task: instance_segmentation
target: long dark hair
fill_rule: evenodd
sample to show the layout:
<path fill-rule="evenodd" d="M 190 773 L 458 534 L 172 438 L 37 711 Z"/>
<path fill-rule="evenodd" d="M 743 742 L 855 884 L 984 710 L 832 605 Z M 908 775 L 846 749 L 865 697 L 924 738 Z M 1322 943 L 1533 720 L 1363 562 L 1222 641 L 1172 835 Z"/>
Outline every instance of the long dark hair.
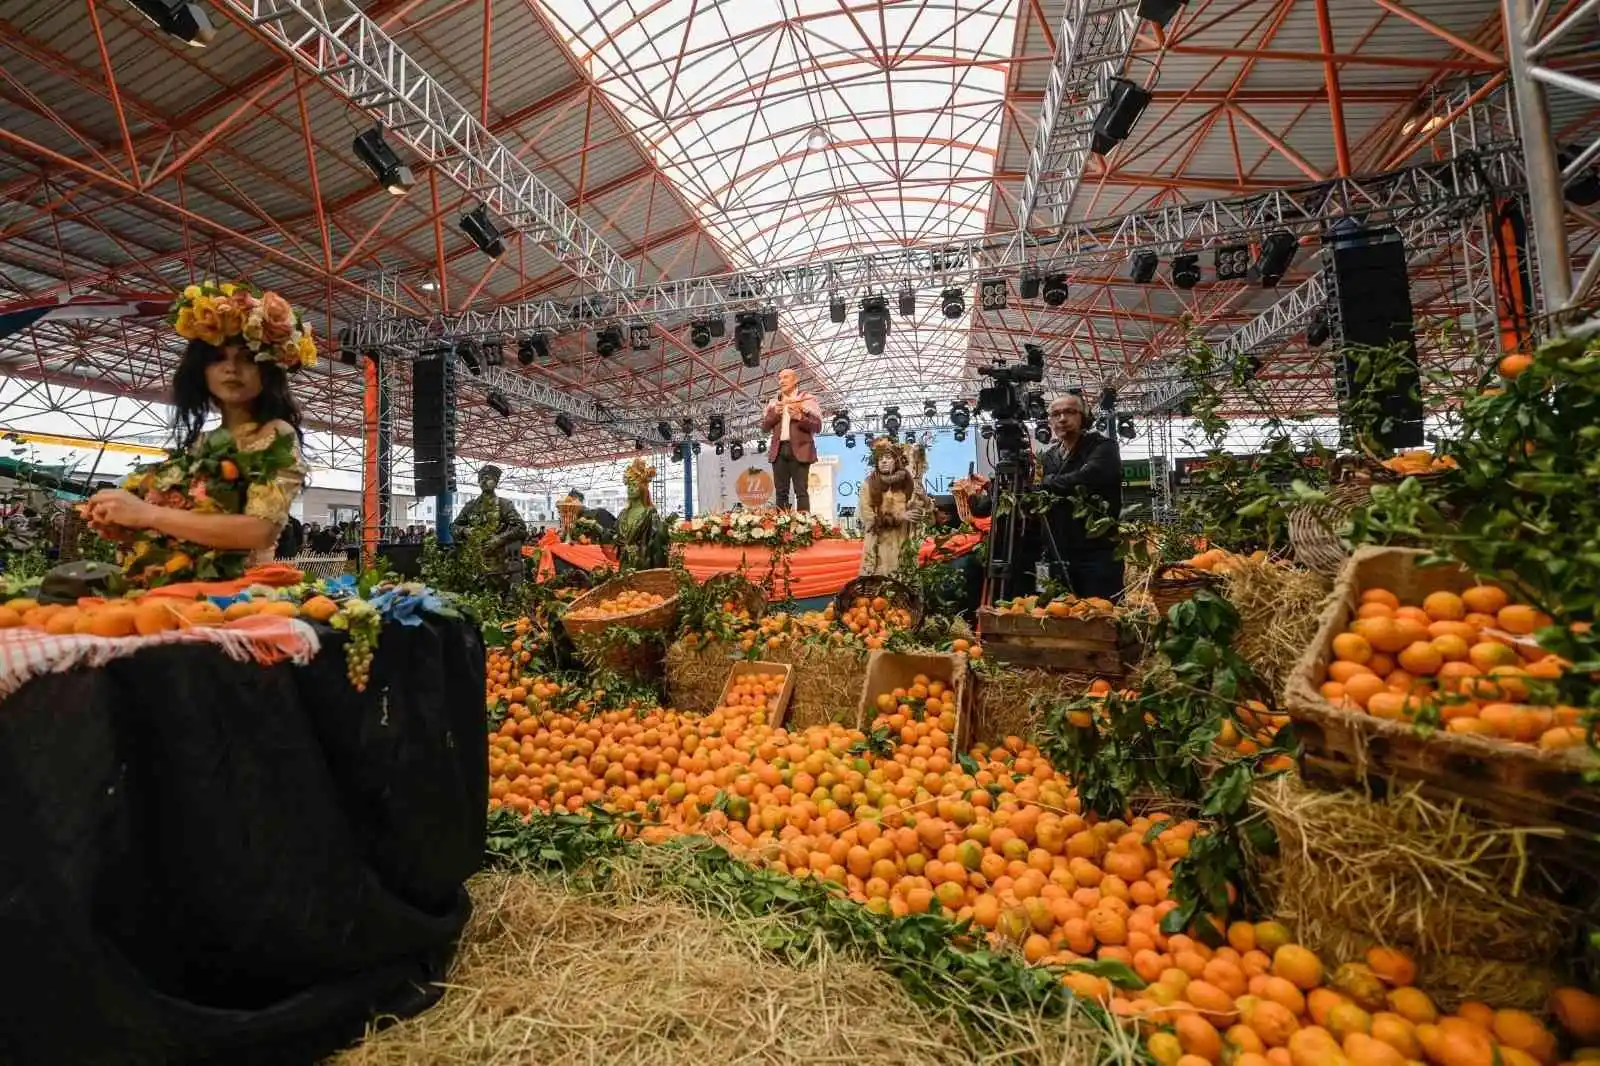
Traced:
<path fill-rule="evenodd" d="M 187 449 L 199 439 L 213 402 L 205 378 L 205 367 L 225 357 L 223 350 L 200 340 L 190 340 L 173 377 L 172 402 L 174 409 L 173 426 L 180 448 Z M 257 363 L 260 372 L 261 390 L 253 406 L 253 418 L 261 424 L 280 419 L 292 426 L 303 444 L 300 411 L 290 391 L 287 372 L 275 362 Z"/>

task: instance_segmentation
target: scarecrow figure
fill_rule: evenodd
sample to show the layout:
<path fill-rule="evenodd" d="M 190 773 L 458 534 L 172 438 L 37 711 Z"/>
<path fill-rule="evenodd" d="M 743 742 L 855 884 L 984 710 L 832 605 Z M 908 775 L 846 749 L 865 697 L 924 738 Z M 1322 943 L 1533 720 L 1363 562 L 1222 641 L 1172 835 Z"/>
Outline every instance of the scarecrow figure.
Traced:
<path fill-rule="evenodd" d="M 919 462 L 926 464 L 921 448 L 898 444 L 884 436 L 873 441 L 870 455 L 872 468 L 861 493 L 859 515 L 864 538 L 860 575 L 891 575 L 902 568 L 902 556 L 915 531 L 916 525 L 928 512 L 928 503 L 921 479 L 915 472 Z"/>

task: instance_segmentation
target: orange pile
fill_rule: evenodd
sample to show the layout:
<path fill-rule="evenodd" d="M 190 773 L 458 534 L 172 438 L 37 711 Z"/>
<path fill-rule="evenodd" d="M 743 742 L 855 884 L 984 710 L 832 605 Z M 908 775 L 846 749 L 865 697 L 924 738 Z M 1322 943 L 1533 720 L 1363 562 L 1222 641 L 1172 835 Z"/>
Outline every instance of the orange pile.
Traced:
<path fill-rule="evenodd" d="M 1414 987 L 1416 965 L 1403 953 L 1379 946 L 1369 950 L 1363 963 L 1346 963 L 1330 973 L 1315 953 L 1292 942 L 1289 930 L 1277 922 L 1236 922 L 1227 929 L 1227 944 L 1214 950 L 1186 936 L 1170 936 L 1162 956 L 1140 955 L 1134 967 L 1149 983 L 1141 992 L 1111 1001 L 1113 1010 L 1150 1030 L 1147 1047 L 1158 1066 L 1400 1066 L 1424 1060 L 1436 1066 L 1554 1066 L 1560 1057 L 1557 1038 L 1535 1015 L 1519 1010 L 1495 1010 L 1479 1002 L 1462 1003 L 1456 1014 L 1444 1015 L 1424 992 Z M 1576 1042 L 1587 1043 L 1600 1039 L 1600 998 L 1570 987 L 1552 997 L 1552 1012 Z M 1577 1059 L 1600 1053 L 1578 1052 Z"/>
<path fill-rule="evenodd" d="M 184 601 L 169 597 L 147 597 L 103 599 L 84 597 L 75 605 L 40 605 L 35 599 L 15 598 L 0 606 L 0 628 L 33 627 L 54 635 L 81 634 L 109 637 L 137 636 L 196 626 L 220 626 L 234 620 L 259 614 L 298 618 L 302 613 L 316 621 L 326 621 L 338 608 L 332 601 L 320 596 L 308 601 L 303 608 L 284 600 L 239 600 L 223 610 L 208 600 Z"/>
<path fill-rule="evenodd" d="M 1355 620 L 1333 640 L 1333 656 L 1320 692 L 1335 705 L 1388 719 L 1412 719 L 1425 709 L 1435 713 L 1451 732 L 1476 733 L 1550 749 L 1577 747 L 1585 742 L 1578 707 L 1530 705 L 1529 681 L 1556 679 L 1567 664 L 1524 638 L 1551 621 L 1529 606 L 1511 603 L 1505 592 L 1492 586 L 1476 586 L 1457 593 L 1442 591 L 1430 594 L 1419 604 L 1404 605 L 1392 591 L 1380 588 L 1363 590 Z"/>
<path fill-rule="evenodd" d="M 1077 618 L 1081 619 L 1115 617 L 1116 606 L 1109 601 L 1099 597 L 1081 598 L 1070 595 L 1063 595 L 1040 602 L 1038 596 L 1033 595 L 1000 602 L 995 605 L 1003 614 L 1028 615 L 1039 618 Z"/>
<path fill-rule="evenodd" d="M 850 607 L 846 609 L 839 621 L 850 633 L 862 637 L 868 648 L 881 648 L 892 632 L 911 629 L 912 614 L 906 609 L 892 606 L 887 598 L 882 596 L 870 597 L 861 596 L 855 598 Z M 830 620 L 834 619 L 834 608 L 830 605 L 823 613 L 825 619 Z"/>
<path fill-rule="evenodd" d="M 1200 570 L 1221 574 L 1226 574 L 1243 563 L 1259 563 L 1268 561 L 1268 554 L 1261 549 L 1247 555 L 1233 553 L 1221 548 L 1214 548 L 1198 553 L 1186 561 L 1188 565 Z"/>
<path fill-rule="evenodd" d="M 1448 456 L 1436 456 L 1429 450 L 1413 450 L 1400 453 L 1382 461 L 1382 466 L 1393 472 L 1408 476 L 1412 475 L 1431 473 L 1457 468 L 1456 460 Z"/>
<path fill-rule="evenodd" d="M 664 603 L 666 598 L 659 594 L 640 590 L 625 590 L 612 597 L 569 612 L 568 617 L 579 620 L 586 620 L 612 618 L 640 612 Z"/>

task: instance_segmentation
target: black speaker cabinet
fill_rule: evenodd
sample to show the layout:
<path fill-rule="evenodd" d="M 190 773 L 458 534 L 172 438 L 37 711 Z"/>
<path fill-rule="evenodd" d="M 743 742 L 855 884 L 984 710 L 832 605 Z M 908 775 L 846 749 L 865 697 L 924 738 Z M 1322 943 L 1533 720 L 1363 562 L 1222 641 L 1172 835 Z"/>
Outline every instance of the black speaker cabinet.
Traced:
<path fill-rule="evenodd" d="M 1343 339 L 1346 344 L 1379 347 L 1402 344 L 1410 367 L 1378 400 L 1385 424 L 1377 434 L 1379 443 L 1393 450 L 1423 445 L 1423 413 L 1404 237 L 1395 229 L 1366 229 L 1329 236 Z M 1361 387 L 1355 382 L 1355 362 L 1342 354 L 1335 372 L 1342 377 L 1343 395 L 1351 398 Z"/>

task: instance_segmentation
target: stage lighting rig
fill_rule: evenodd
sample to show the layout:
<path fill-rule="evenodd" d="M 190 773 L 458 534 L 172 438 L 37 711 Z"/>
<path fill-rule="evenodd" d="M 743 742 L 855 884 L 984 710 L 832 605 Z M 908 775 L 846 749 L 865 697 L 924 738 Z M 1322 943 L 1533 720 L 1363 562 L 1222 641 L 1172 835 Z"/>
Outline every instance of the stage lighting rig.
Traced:
<path fill-rule="evenodd" d="M 870 355 L 879 355 L 883 353 L 890 328 L 890 318 L 885 297 L 881 296 L 865 297 L 861 302 L 858 317 L 858 333 L 864 339 L 866 352 Z"/>
<path fill-rule="evenodd" d="M 603 358 L 610 358 L 622 349 L 624 341 L 620 328 L 613 326 L 608 326 L 595 331 L 595 352 Z"/>
<path fill-rule="evenodd" d="M 692 323 L 690 329 L 690 341 L 697 348 L 703 350 L 711 345 L 713 339 L 724 337 L 726 332 L 726 324 L 724 319 L 718 318 L 698 320 Z"/>
<path fill-rule="evenodd" d="M 898 406 L 885 406 L 881 425 L 887 434 L 897 434 L 902 426 L 902 420 Z"/>
<path fill-rule="evenodd" d="M 1313 313 L 1307 326 L 1305 335 L 1307 344 L 1312 347 L 1320 347 L 1330 339 L 1332 330 L 1330 318 L 1326 310 L 1320 308 Z"/>
<path fill-rule="evenodd" d="M 1051 433 L 1046 422 L 1038 422 L 1033 435 L 1039 444 L 1048 444 L 1051 439 Z"/>
<path fill-rule="evenodd" d="M 1270 233 L 1262 242 L 1260 251 L 1253 268 L 1263 288 L 1275 288 L 1292 263 L 1298 248 L 1298 242 L 1294 235 L 1284 229 Z"/>
<path fill-rule="evenodd" d="M 952 403 L 949 413 L 949 419 L 952 425 L 959 431 L 964 430 L 971 424 L 971 411 L 966 400 L 957 400 Z"/>
<path fill-rule="evenodd" d="M 686 438 L 693 434 L 695 427 L 692 417 L 682 417 L 679 422 L 679 427 Z"/>
<path fill-rule="evenodd" d="M 765 453 L 767 450 L 767 440 L 764 438 L 758 440 L 756 445 L 758 453 Z"/>
<path fill-rule="evenodd" d="M 967 434 L 966 430 L 962 428 L 957 428 L 953 430 L 953 439 L 959 443 L 965 441 Z"/>
<path fill-rule="evenodd" d="M 851 425 L 847 411 L 840 411 L 835 413 L 832 419 L 832 429 L 835 435 L 839 436 L 843 436 L 849 433 Z"/>
<path fill-rule="evenodd" d="M 1044 279 L 1042 297 L 1045 304 L 1051 307 L 1060 307 L 1067 301 L 1069 293 L 1068 280 L 1066 274 L 1054 274 L 1048 276 Z"/>
<path fill-rule="evenodd" d="M 717 441 L 714 447 L 714 451 L 716 455 L 721 456 L 725 454 L 725 446 L 723 442 Z"/>
<path fill-rule="evenodd" d="M 398 196 L 404 195 L 414 184 L 413 172 L 402 163 L 397 155 L 384 139 L 383 127 L 379 124 L 357 136 L 353 143 L 353 150 L 362 163 L 371 170 L 379 184 L 391 194 Z"/>
<path fill-rule="evenodd" d="M 562 432 L 565 437 L 570 438 L 574 435 L 575 429 L 574 425 L 570 417 L 565 413 L 558 413 L 554 420 L 556 427 Z"/>
<path fill-rule="evenodd" d="M 481 203 L 477 208 L 462 217 L 459 221 L 460 227 L 478 249 L 493 258 L 499 258 L 505 252 L 505 245 L 498 230 L 490 218 L 488 206 Z"/>
<path fill-rule="evenodd" d="M 512 407 L 508 398 L 500 391 L 491 389 L 488 393 L 486 399 L 488 406 L 503 417 L 508 418 L 512 415 Z"/>
<path fill-rule="evenodd" d="M 1137 11 L 1139 17 L 1155 23 L 1164 29 L 1172 19 L 1185 4 L 1187 0 L 1139 0 Z"/>
<path fill-rule="evenodd" d="M 830 321 L 834 324 L 844 324 L 847 316 L 847 305 L 843 298 L 835 296 L 830 298 L 829 307 L 829 313 Z"/>
<path fill-rule="evenodd" d="M 1137 432 L 1133 419 L 1128 416 L 1121 416 L 1117 421 L 1117 434 L 1122 440 L 1130 441 L 1136 438 Z"/>
<path fill-rule="evenodd" d="M 1151 92 L 1124 78 L 1111 78 L 1107 97 L 1094 123 L 1090 151 L 1103 157 L 1124 140 L 1153 98 Z"/>
<path fill-rule="evenodd" d="M 1025 300 L 1039 299 L 1042 282 L 1041 276 L 1031 272 L 1022 274 L 1019 284 L 1019 296 Z"/>
<path fill-rule="evenodd" d="M 673 436 L 673 432 L 671 424 L 664 420 L 657 423 L 657 430 L 659 435 L 663 441 L 671 441 Z"/>
<path fill-rule="evenodd" d="M 475 376 L 480 376 L 482 372 L 483 360 L 482 347 L 476 339 L 469 337 L 465 337 L 457 340 L 454 345 L 454 352 L 466 366 L 469 372 Z"/>
<path fill-rule="evenodd" d="M 1201 272 L 1198 255 L 1191 253 L 1172 257 L 1170 265 L 1170 271 L 1173 284 L 1180 289 L 1187 290 L 1194 288 L 1201 281 Z"/>
<path fill-rule="evenodd" d="M 911 317 L 915 315 L 916 309 L 916 299 L 914 291 L 908 289 L 900 292 L 898 300 L 899 314 L 903 317 Z"/>
<path fill-rule="evenodd" d="M 937 406 L 933 400 L 929 399 L 923 402 L 923 409 L 924 417 L 929 420 L 936 418 L 937 414 Z"/>
<path fill-rule="evenodd" d="M 748 368 L 759 368 L 762 341 L 764 336 L 764 327 L 761 314 L 753 312 L 740 312 L 737 317 L 734 333 L 735 345 L 740 355 L 742 365 Z"/>
<path fill-rule="evenodd" d="M 856 440 L 855 435 L 852 433 L 844 435 L 844 443 L 846 448 L 854 448 L 856 445 Z"/>
<path fill-rule="evenodd" d="M 944 290 L 941 295 L 941 307 L 943 315 L 946 319 L 952 320 L 961 318 L 965 312 L 964 293 L 960 288 L 951 287 Z"/>
<path fill-rule="evenodd" d="M 706 437 L 709 441 L 718 442 L 723 438 L 726 432 L 725 416 L 718 414 L 708 416 Z"/>
<path fill-rule="evenodd" d="M 672 446 L 670 453 L 671 462 L 682 463 L 686 455 L 686 447 L 685 442 L 675 442 Z"/>
<path fill-rule="evenodd" d="M 636 323 L 629 326 L 629 339 L 631 351 L 640 352 L 648 351 L 650 347 L 650 334 L 651 330 L 649 325 Z"/>
<path fill-rule="evenodd" d="M 205 47 L 217 34 L 202 6 L 196 3 L 176 2 L 172 0 L 132 0 L 133 6 L 160 29 L 189 46 L 198 48 Z"/>
<path fill-rule="evenodd" d="M 549 361 L 550 351 L 548 339 L 542 333 L 521 337 L 518 343 L 517 358 L 520 365 L 525 366 L 531 366 L 537 361 Z"/>
<path fill-rule="evenodd" d="M 737 461 L 743 458 L 744 452 L 744 446 L 742 442 L 738 441 L 734 441 L 729 448 L 729 455 L 732 460 Z"/>
<path fill-rule="evenodd" d="M 1153 281 L 1159 267 L 1159 258 L 1156 252 L 1147 249 L 1137 251 L 1133 254 L 1131 262 L 1130 277 L 1136 284 L 1148 284 Z"/>

